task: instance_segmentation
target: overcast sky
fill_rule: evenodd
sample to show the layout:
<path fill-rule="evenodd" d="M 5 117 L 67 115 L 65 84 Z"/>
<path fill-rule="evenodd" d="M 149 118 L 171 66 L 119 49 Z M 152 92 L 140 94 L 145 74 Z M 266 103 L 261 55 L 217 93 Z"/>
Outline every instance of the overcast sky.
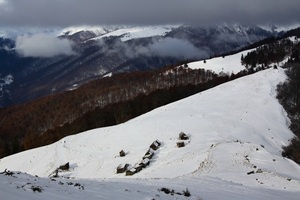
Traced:
<path fill-rule="evenodd" d="M 212 24 L 224 22 L 240 22 L 244 23 L 249 22 L 259 24 L 271 23 L 280 24 L 288 24 L 300 21 L 300 0 L 0 0 L 0 26 L 54 26 L 95 25 L 109 25 L 132 24 L 141 25 L 191 23 L 202 24 Z"/>

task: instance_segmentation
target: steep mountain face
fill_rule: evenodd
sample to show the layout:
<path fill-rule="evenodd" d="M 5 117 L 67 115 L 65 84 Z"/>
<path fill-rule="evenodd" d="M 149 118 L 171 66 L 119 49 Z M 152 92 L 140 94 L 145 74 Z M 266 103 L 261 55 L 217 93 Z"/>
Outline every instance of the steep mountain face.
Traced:
<path fill-rule="evenodd" d="M 230 25 L 223 25 L 207 27 L 198 27 L 186 25 L 176 26 L 138 27 L 98 27 L 82 29 L 78 28 L 65 29 L 59 34 L 59 38 L 71 40 L 73 49 L 77 53 L 70 55 L 60 55 L 49 58 L 33 57 L 23 57 L 19 55 L 15 49 L 15 41 L 8 39 L 0 39 L 0 73 L 2 78 L 11 75 L 14 80 L 0 97 L 0 107 L 21 103 L 41 97 L 75 88 L 82 83 L 108 75 L 116 73 L 135 71 L 135 70 L 142 71 L 158 68 L 184 60 L 199 60 L 208 58 L 235 50 L 270 36 L 272 36 L 272 33 L 256 26 Z"/>
<path fill-rule="evenodd" d="M 259 41 L 271 35 L 270 33 L 263 29 L 259 27 L 255 26 L 250 26 L 235 24 L 232 25 L 226 24 L 224 25 L 212 26 L 204 27 L 182 26 L 166 35 L 168 36 L 184 39 L 185 38 L 199 48 L 203 48 L 206 49 L 210 56 L 214 56 L 222 54 L 226 52 L 238 49 L 242 47 L 250 44 L 254 42 Z"/>

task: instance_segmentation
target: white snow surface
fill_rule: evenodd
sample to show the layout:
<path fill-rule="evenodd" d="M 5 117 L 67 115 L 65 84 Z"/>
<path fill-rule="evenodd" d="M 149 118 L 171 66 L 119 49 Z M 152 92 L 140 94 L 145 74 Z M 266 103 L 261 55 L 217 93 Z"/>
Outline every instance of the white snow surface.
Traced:
<path fill-rule="evenodd" d="M 242 65 L 241 61 L 241 57 L 242 55 L 246 56 L 248 52 L 250 52 L 254 50 L 255 49 L 251 49 L 249 50 L 244 51 L 231 55 L 230 55 L 223 57 L 218 57 L 210 59 L 188 63 L 188 67 L 192 69 L 197 69 L 201 68 L 203 69 L 210 70 L 218 74 L 222 73 L 231 75 L 229 74 L 233 73 L 235 74 L 241 71 L 247 69 Z"/>
<path fill-rule="evenodd" d="M 126 41 L 133 39 L 150 37 L 157 36 L 164 36 L 174 28 L 181 26 L 179 25 L 168 25 L 164 26 L 144 26 L 128 27 L 120 28 L 114 31 L 112 31 L 95 38 L 90 39 L 93 40 L 97 40 L 101 39 L 105 37 L 116 36 L 122 36 L 121 39 L 123 42 Z"/>
<path fill-rule="evenodd" d="M 300 191 L 300 167 L 292 161 L 281 156 L 282 146 L 287 144 L 294 135 L 288 128 L 289 122 L 286 113 L 276 98 L 276 85 L 286 79 L 283 68 L 269 69 L 246 76 L 159 108 L 122 124 L 110 127 L 96 129 L 67 137 L 51 145 L 23 152 L 1 159 L 0 164 L 0 171 L 9 170 L 23 172 L 45 178 L 39 178 L 22 173 L 13 177 L 0 175 L 0 192 L 4 199 L 81 199 L 85 198 L 94 199 L 231 199 L 299 199 Z M 157 139 L 162 142 L 161 148 L 156 150 L 149 166 L 133 176 L 125 176 L 125 174 L 116 174 L 116 167 L 122 164 L 128 163 L 132 166 L 139 162 L 148 149 L 151 143 Z M 52 182 L 48 177 L 55 169 L 66 162 L 70 163 L 71 171 L 58 173 L 66 178 L 59 178 Z M 191 193 L 191 197 L 185 197 L 181 195 L 172 195 L 157 191 L 163 187 L 173 189 L 178 193 L 188 188 Z M 191 138 L 185 142 L 186 146 L 182 148 L 177 148 L 178 136 L 182 130 Z M 40 186 L 44 189 L 42 193 L 33 193 L 30 188 L 34 184 Z M 84 190 L 68 185 L 67 182 L 79 183 L 84 186 Z M 123 158 L 118 155 L 122 149 L 128 154 Z M 255 172 L 247 176 L 250 171 Z"/>
<path fill-rule="evenodd" d="M 61 30 L 58 34 L 58 36 L 63 35 L 72 35 L 82 31 L 87 31 L 95 33 L 97 35 L 102 35 L 107 33 L 111 31 L 113 31 L 126 26 L 70 26 L 72 27 L 67 27 Z"/>
<path fill-rule="evenodd" d="M 210 70 L 216 73 L 217 74 L 225 74 L 229 75 L 233 73 L 234 74 L 236 74 L 242 71 L 242 70 L 246 70 L 245 65 L 242 65 L 241 60 L 242 55 L 244 56 L 248 55 L 246 54 L 255 50 L 255 47 L 254 49 L 244 50 L 246 51 L 239 52 L 235 54 L 222 57 L 222 56 L 209 59 L 205 60 L 197 61 L 188 63 L 188 67 L 192 69 L 201 69 Z M 269 64 L 269 67 L 279 66 L 281 67 L 288 61 L 288 57 L 285 58 L 285 59 L 280 62 L 276 63 L 273 63 Z M 288 38 L 295 43 L 298 42 L 298 38 L 293 37 Z M 260 66 L 259 64 L 258 67 Z"/>
<path fill-rule="evenodd" d="M 121 41 L 127 41 L 133 39 L 150 37 L 155 36 L 163 36 L 172 30 L 172 28 L 176 28 L 181 25 L 168 25 L 146 26 L 113 25 L 111 26 L 92 26 L 84 25 L 82 26 L 74 26 L 63 28 L 53 27 L 55 28 L 38 28 L 34 27 L 30 28 L 14 27 L 0 27 L 0 37 L 11 38 L 15 38 L 18 36 L 26 34 L 30 35 L 40 33 L 59 36 L 66 35 L 72 35 L 84 31 L 92 32 L 98 36 L 89 40 L 98 40 L 105 37 L 114 36 L 121 36 Z"/>

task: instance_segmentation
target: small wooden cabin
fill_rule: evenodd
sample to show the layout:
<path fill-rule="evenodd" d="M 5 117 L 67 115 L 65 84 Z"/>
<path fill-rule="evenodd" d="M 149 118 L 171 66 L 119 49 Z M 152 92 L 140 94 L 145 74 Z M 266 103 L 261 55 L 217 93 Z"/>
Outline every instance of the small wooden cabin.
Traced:
<path fill-rule="evenodd" d="M 125 157 L 126 155 L 126 154 L 122 149 L 119 153 L 120 157 Z"/>
<path fill-rule="evenodd" d="M 153 142 L 150 146 L 151 149 L 156 150 L 160 147 L 161 143 L 157 140 Z"/>
<path fill-rule="evenodd" d="M 129 164 L 125 164 L 124 166 L 124 164 L 120 164 L 117 168 L 117 173 L 122 173 L 126 172 L 127 168 L 128 168 Z"/>
<path fill-rule="evenodd" d="M 140 172 L 144 167 L 143 166 L 140 162 L 139 164 L 134 167 L 136 169 L 136 173 Z"/>
<path fill-rule="evenodd" d="M 144 159 L 143 159 L 139 165 L 143 167 L 144 168 L 150 164 L 150 159 L 146 158 Z"/>
<path fill-rule="evenodd" d="M 65 164 L 60 166 L 58 169 L 59 170 L 65 171 L 69 170 L 70 166 L 69 167 L 69 162 Z"/>
<path fill-rule="evenodd" d="M 126 171 L 126 176 L 131 176 L 135 174 L 136 172 L 137 174 L 137 170 L 135 168 L 131 168 L 131 169 Z"/>
<path fill-rule="evenodd" d="M 185 143 L 183 142 L 177 142 L 177 147 L 180 148 L 185 146 Z"/>
<path fill-rule="evenodd" d="M 179 135 L 179 139 L 182 140 L 187 140 L 190 138 L 183 132 L 182 131 Z"/>
<path fill-rule="evenodd" d="M 154 156 L 154 152 L 150 151 L 150 148 L 146 153 L 143 158 L 143 160 L 147 158 L 150 159 Z"/>

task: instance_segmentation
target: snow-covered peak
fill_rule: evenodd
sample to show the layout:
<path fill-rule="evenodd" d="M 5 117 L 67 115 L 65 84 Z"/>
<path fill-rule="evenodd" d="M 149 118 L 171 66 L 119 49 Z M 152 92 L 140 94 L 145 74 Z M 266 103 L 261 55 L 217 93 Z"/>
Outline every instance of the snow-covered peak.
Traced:
<path fill-rule="evenodd" d="M 88 40 L 97 40 L 105 37 L 116 36 L 120 36 L 122 41 L 127 41 L 132 39 L 149 37 L 156 36 L 163 36 L 174 28 L 178 27 L 180 25 L 168 25 L 164 26 L 85 26 L 69 27 L 62 30 L 60 32 L 57 36 L 66 35 L 73 35 L 80 32 L 89 32 L 93 33 L 97 36 Z"/>
<path fill-rule="evenodd" d="M 60 29 L 58 28 L 49 28 L 31 27 L 0 27 L 0 37 L 6 38 L 15 39 L 19 36 L 27 35 L 42 34 L 53 35 L 57 35 Z"/>
<path fill-rule="evenodd" d="M 114 31 L 109 32 L 98 37 L 91 39 L 93 40 L 97 40 L 105 37 L 116 36 L 121 36 L 121 40 L 123 41 L 127 41 L 133 39 L 150 37 L 157 36 L 163 36 L 167 34 L 168 32 L 172 31 L 172 28 L 176 28 L 180 26 L 178 25 L 170 25 L 168 26 L 140 26 L 128 27 L 120 28 Z"/>
<path fill-rule="evenodd" d="M 98 36 L 101 35 L 108 33 L 112 31 L 118 30 L 119 29 L 124 27 L 126 26 L 74 26 L 72 27 L 67 27 L 61 30 L 58 34 L 58 36 L 65 35 L 72 35 L 83 31 L 91 32 Z"/>
<path fill-rule="evenodd" d="M 235 32 L 240 33 L 244 32 L 250 29 L 250 26 L 246 25 L 241 24 L 237 23 L 230 24 L 226 23 L 223 23 L 219 25 L 218 26 L 219 29 L 224 31 L 226 30 L 230 30 Z M 251 26 L 251 27 L 255 27 L 253 26 Z"/>
<path fill-rule="evenodd" d="M 277 29 L 275 29 L 279 32 L 284 31 L 288 31 L 293 29 L 298 28 L 300 27 L 300 22 L 296 23 L 288 25 L 281 25 L 277 26 Z"/>
<path fill-rule="evenodd" d="M 298 28 L 300 27 L 300 22 L 297 22 L 299 23 L 295 23 L 286 25 L 280 25 L 270 24 L 264 25 L 260 25 L 260 27 L 270 32 L 274 33 L 278 33 L 283 31 L 285 32 L 293 29 Z"/>
<path fill-rule="evenodd" d="M 22 35 L 41 34 L 49 34 L 58 36 L 67 35 L 72 35 L 81 32 L 90 32 L 94 33 L 97 37 L 101 38 L 101 36 L 106 37 L 103 35 L 112 36 L 123 36 L 122 40 L 125 41 L 136 38 L 155 36 L 157 35 L 162 36 L 169 32 L 174 28 L 181 26 L 179 25 L 171 25 L 149 26 L 136 26 L 122 25 L 100 26 L 93 26 L 84 25 L 80 26 L 75 26 L 63 28 L 55 27 L 0 27 L 0 37 L 15 39 L 18 36 Z M 243 34 L 253 26 L 249 25 L 244 25 L 236 23 L 234 24 L 223 23 L 218 25 L 212 26 L 208 26 L 217 28 L 222 31 L 228 31 L 228 30 Z M 300 27 L 300 22 L 287 25 L 282 25 L 278 26 L 273 24 L 263 25 L 259 25 L 259 27 L 265 30 L 273 33 L 277 32 L 286 31 L 296 28 Z"/>

